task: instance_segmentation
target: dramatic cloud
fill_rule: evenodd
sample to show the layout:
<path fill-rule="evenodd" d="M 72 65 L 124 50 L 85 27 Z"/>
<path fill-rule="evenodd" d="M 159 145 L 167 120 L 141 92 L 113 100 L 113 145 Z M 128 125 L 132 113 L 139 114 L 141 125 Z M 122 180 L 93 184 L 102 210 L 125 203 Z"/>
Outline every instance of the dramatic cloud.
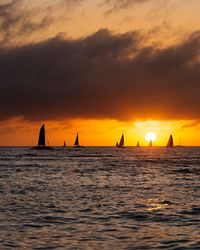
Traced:
<path fill-rule="evenodd" d="M 148 20 L 148 23 L 150 20 L 151 24 L 154 20 L 158 26 L 158 23 L 162 22 L 169 22 L 169 20 L 172 14 L 177 10 L 176 5 L 176 1 L 172 0 L 160 0 L 156 1 L 150 0 L 105 0 L 104 3 L 107 8 L 106 14 L 114 14 L 119 11 L 128 11 L 127 14 L 132 9 L 133 13 L 132 11 L 133 17 L 141 16 L 141 22 L 145 21 L 143 20 Z M 142 9 L 137 8 L 141 6 L 146 7 Z M 147 5 L 142 5 L 142 4 L 146 4 Z"/>
<path fill-rule="evenodd" d="M 10 49 L 0 49 L 0 119 L 3 120 L 11 117 L 22 116 L 26 119 L 35 120 L 70 118 L 111 118 L 125 120 L 137 118 L 168 119 L 200 119 L 199 107 L 200 103 L 200 63 L 199 59 L 200 45 L 200 33 L 194 33 L 185 41 L 178 45 L 163 49 L 159 49 L 152 47 L 141 47 L 142 41 L 139 33 L 114 34 L 104 29 L 87 37 L 74 40 L 64 40 L 59 37 L 39 43 Z"/>
<path fill-rule="evenodd" d="M 32 10 L 24 8 L 24 1 L 22 0 L 14 0 L 8 3 L 0 4 L 0 26 L 1 38 L 0 36 L 1 45 L 7 44 L 17 37 L 21 36 L 22 35 L 27 35 L 34 32 L 42 29 L 46 27 L 50 24 L 52 18 L 48 17 L 47 13 L 41 17 L 36 21 L 34 19 L 38 12 L 38 10 Z"/>
<path fill-rule="evenodd" d="M 29 35 L 31 35 L 37 32 L 43 33 L 46 28 L 47 30 L 50 26 L 55 24 L 57 20 L 60 16 L 59 12 L 61 9 L 66 11 L 67 14 L 70 9 L 84 0 L 57 0 L 53 2 L 48 2 L 50 3 L 44 1 L 32 3 L 28 2 L 25 0 L 13 0 L 11 1 L 6 1 L 0 4 L 0 46 L 6 45 L 5 46 L 18 42 L 18 44 L 21 38 L 23 44 Z M 63 21 L 66 21 L 66 17 L 65 19 L 63 15 L 62 16 Z"/>

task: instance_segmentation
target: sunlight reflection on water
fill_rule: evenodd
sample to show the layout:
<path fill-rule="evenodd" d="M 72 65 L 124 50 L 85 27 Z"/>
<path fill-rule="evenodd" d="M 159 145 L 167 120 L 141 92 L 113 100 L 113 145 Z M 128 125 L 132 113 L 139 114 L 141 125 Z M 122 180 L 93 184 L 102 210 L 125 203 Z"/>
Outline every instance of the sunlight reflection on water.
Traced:
<path fill-rule="evenodd" d="M 151 211 L 155 211 L 164 209 L 170 204 L 165 203 L 164 200 L 159 201 L 158 199 L 148 199 L 147 203 L 148 205 L 148 209 L 146 210 Z"/>

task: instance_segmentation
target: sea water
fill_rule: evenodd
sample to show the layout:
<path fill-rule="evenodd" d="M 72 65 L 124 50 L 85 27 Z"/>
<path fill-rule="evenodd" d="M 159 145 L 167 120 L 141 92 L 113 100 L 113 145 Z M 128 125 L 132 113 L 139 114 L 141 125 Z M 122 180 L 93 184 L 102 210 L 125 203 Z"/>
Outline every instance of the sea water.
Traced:
<path fill-rule="evenodd" d="M 144 148 L 128 147 L 124 149 L 120 149 L 109 147 L 87 147 L 79 149 L 74 149 L 69 147 L 57 148 L 52 151 L 37 151 L 27 147 L 0 147 L 0 249 L 178 249 L 200 249 L 200 147 L 180 147 L 169 149 L 160 147 Z"/>

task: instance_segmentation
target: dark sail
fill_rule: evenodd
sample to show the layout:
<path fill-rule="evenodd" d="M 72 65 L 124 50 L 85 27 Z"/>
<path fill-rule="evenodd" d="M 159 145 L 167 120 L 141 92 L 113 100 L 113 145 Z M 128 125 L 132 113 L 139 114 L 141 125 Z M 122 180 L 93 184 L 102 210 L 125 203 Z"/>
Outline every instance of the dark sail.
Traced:
<path fill-rule="evenodd" d="M 38 141 L 38 146 L 45 146 L 45 128 L 44 124 L 43 124 L 40 129 Z"/>
<path fill-rule="evenodd" d="M 153 145 L 152 140 L 150 140 L 149 145 L 149 147 L 152 147 Z"/>
<path fill-rule="evenodd" d="M 124 136 L 123 133 L 120 141 L 118 147 L 124 147 Z"/>
<path fill-rule="evenodd" d="M 173 136 L 171 134 L 167 144 L 167 147 L 173 147 L 174 145 L 173 140 Z"/>
<path fill-rule="evenodd" d="M 139 147 L 140 147 L 140 145 L 139 141 L 138 141 L 136 146 Z"/>
<path fill-rule="evenodd" d="M 116 147 L 120 146 L 119 145 L 117 141 L 116 143 Z"/>
<path fill-rule="evenodd" d="M 75 146 L 79 146 L 79 141 L 78 132 L 75 140 L 74 145 Z"/>
<path fill-rule="evenodd" d="M 63 147 L 65 147 L 66 146 L 66 142 L 64 141 Z"/>

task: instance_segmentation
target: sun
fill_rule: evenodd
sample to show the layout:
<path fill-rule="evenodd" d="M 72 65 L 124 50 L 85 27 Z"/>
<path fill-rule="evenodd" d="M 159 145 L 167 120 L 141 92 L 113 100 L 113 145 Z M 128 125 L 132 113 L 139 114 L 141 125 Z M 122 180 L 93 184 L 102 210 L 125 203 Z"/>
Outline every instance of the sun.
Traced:
<path fill-rule="evenodd" d="M 148 132 L 145 136 L 146 141 L 150 142 L 150 141 L 154 142 L 156 139 L 156 134 L 153 132 Z"/>

